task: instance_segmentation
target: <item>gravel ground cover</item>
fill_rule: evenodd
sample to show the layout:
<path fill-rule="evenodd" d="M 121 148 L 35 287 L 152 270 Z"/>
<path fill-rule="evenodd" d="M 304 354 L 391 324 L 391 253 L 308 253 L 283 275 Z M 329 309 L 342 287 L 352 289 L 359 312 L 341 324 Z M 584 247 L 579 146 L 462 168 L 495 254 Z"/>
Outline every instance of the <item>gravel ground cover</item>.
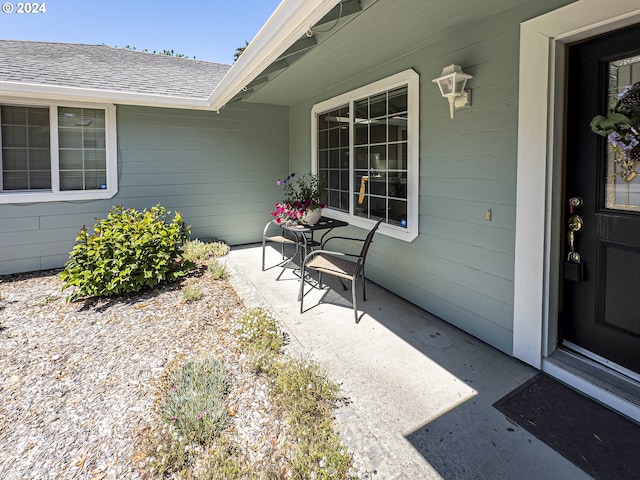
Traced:
<path fill-rule="evenodd" d="M 158 427 L 153 406 L 157 388 L 166 366 L 177 358 L 192 358 L 199 355 L 215 355 L 223 361 L 229 373 L 230 383 L 227 400 L 231 436 L 245 450 L 258 469 L 273 460 L 272 453 L 288 441 L 286 423 L 269 401 L 267 379 L 254 372 L 232 331 L 234 323 L 243 310 L 243 304 L 227 281 L 216 279 L 204 272 L 192 276 L 177 284 L 134 296 L 87 300 L 66 304 L 56 271 L 0 277 L 0 479 L 129 479 L 146 478 L 133 459 L 141 432 Z M 186 301 L 181 290 L 198 284 L 201 294 L 198 300 Z"/>

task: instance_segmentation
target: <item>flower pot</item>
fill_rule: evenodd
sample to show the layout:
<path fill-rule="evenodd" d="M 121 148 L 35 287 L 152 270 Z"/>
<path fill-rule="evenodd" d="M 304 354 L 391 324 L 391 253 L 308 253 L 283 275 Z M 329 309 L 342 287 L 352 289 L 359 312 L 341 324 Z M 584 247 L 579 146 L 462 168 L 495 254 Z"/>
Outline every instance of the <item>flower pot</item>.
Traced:
<path fill-rule="evenodd" d="M 316 224 L 319 220 L 321 216 L 322 212 L 322 208 L 316 208 L 312 210 L 311 209 L 307 209 L 304 214 L 300 219 L 300 223 L 308 225 L 312 225 Z"/>

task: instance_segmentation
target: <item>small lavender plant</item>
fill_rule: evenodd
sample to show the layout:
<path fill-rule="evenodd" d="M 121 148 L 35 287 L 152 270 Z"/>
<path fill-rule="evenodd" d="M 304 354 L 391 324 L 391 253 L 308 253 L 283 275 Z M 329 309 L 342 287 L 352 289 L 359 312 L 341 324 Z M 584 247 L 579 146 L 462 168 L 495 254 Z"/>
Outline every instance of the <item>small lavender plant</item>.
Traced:
<path fill-rule="evenodd" d="M 224 397 L 228 386 L 226 369 L 219 360 L 209 357 L 186 362 L 182 367 L 170 373 L 166 383 L 169 387 L 167 394 L 160 402 L 160 413 L 166 423 L 175 429 L 176 433 L 189 441 L 206 444 L 218 437 L 225 427 L 227 414 L 224 402 Z"/>

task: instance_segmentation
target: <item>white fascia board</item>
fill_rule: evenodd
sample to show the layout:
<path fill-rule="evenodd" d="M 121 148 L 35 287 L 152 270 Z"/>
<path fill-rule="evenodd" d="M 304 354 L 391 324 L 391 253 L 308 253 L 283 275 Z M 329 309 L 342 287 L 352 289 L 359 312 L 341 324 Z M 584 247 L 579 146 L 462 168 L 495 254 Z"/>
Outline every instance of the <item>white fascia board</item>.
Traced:
<path fill-rule="evenodd" d="M 341 0 L 283 0 L 275 11 L 232 67 L 226 74 L 209 98 L 208 103 L 213 110 L 220 111 L 234 96 L 240 92 L 294 43 L 307 32 L 334 7 L 338 4 Z"/>
<path fill-rule="evenodd" d="M 522 29 L 536 32 L 555 40 L 562 40 L 569 39 L 573 41 L 603 33 L 630 25 L 630 18 L 636 18 L 640 13 L 637 0 L 618 0 L 607 3 L 606 8 L 603 9 L 601 0 L 580 0 L 522 23 Z"/>
<path fill-rule="evenodd" d="M 26 83 L 1 81 L 0 86 L 0 92 L 3 96 L 28 97 L 36 99 L 41 99 L 61 101 L 92 102 L 174 108 L 201 109 L 211 109 L 205 98 L 197 99 L 184 97 L 115 91 L 50 85 L 32 84 Z"/>

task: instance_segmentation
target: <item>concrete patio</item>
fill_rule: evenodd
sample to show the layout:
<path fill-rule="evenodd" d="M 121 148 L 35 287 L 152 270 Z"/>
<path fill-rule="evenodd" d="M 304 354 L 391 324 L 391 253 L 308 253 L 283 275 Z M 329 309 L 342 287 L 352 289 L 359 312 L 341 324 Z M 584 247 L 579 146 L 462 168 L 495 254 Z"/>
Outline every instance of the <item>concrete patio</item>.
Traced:
<path fill-rule="evenodd" d="M 315 289 L 305 296 L 305 312 L 301 314 L 296 300 L 300 279 L 289 269 L 276 281 L 280 268 L 261 271 L 261 245 L 233 248 L 227 260 L 233 286 L 249 307 L 262 305 L 277 315 L 292 338 L 290 348 L 319 362 L 333 379 L 342 385 L 342 393 L 352 401 L 337 412 L 338 425 L 347 445 L 359 455 L 374 479 L 583 479 L 591 477 L 523 429 L 511 423 L 492 404 L 535 375 L 537 371 L 504 354 L 372 283 L 367 283 L 367 302 L 358 294 L 361 321 L 356 325 L 351 304 L 351 292 L 340 288 L 320 291 Z M 267 248 L 267 265 L 275 265 L 280 259 L 279 250 Z"/>

